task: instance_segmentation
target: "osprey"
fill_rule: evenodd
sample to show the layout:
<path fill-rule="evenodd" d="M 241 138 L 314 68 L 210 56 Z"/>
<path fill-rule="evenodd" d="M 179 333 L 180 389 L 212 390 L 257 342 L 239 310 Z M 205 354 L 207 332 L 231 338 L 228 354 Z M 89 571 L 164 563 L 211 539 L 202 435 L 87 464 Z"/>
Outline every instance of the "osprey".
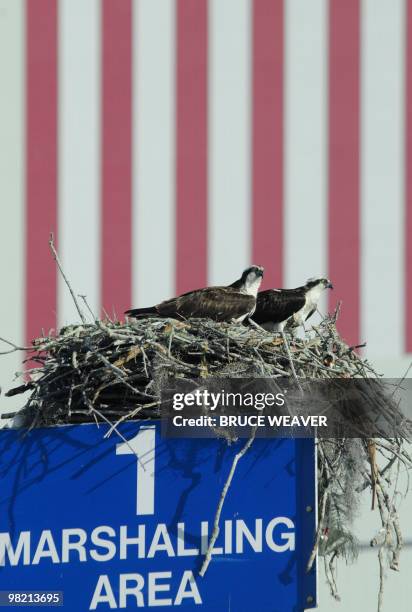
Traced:
<path fill-rule="evenodd" d="M 259 292 L 257 299 L 256 309 L 252 319 L 266 330 L 283 332 L 285 328 L 296 328 L 303 324 L 316 310 L 320 295 L 327 288 L 333 289 L 332 283 L 326 278 L 317 278 L 313 279 L 309 279 L 305 285 L 294 289 L 271 289 Z"/>
<path fill-rule="evenodd" d="M 180 319 L 195 318 L 209 318 L 216 321 L 241 322 L 252 315 L 255 310 L 257 293 L 263 277 L 263 268 L 259 266 L 252 266 L 244 271 L 240 279 L 228 286 L 221 286 L 209 287 L 188 292 L 176 297 L 162 302 L 152 307 L 127 310 L 124 314 L 135 318 L 151 316 L 158 317 L 168 317 Z"/>

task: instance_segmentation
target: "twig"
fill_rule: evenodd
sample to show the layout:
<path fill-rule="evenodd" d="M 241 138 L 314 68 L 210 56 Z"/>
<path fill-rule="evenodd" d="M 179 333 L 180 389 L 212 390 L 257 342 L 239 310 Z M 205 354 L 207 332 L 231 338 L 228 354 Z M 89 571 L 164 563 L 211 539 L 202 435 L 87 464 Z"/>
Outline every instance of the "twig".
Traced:
<path fill-rule="evenodd" d="M 329 562 L 330 580 L 329 582 L 331 590 L 331 595 L 336 601 L 340 601 L 340 597 L 338 591 L 336 579 L 336 561 L 338 554 L 336 550 L 332 555 Z"/>
<path fill-rule="evenodd" d="M 83 301 L 92 318 L 93 321 L 98 322 L 98 318 L 92 310 L 87 300 L 87 296 L 82 294 L 79 294 L 79 296 Z"/>
<path fill-rule="evenodd" d="M 384 549 L 382 545 L 379 550 L 378 556 L 379 568 L 379 584 L 378 601 L 378 605 L 377 612 L 382 612 L 384 588 L 384 553 L 383 551 Z"/>
<path fill-rule="evenodd" d="M 255 439 L 256 427 L 252 432 L 251 436 L 241 450 L 235 456 L 227 479 L 222 491 L 215 516 L 213 529 L 212 533 L 203 563 L 199 572 L 199 576 L 204 576 L 211 560 L 213 548 L 220 531 L 219 523 L 222 510 L 226 496 L 234 475 L 238 462 L 244 455 L 250 447 Z"/>
<path fill-rule="evenodd" d="M 86 319 L 80 307 L 76 297 L 72 288 L 63 270 L 56 250 L 54 244 L 54 239 L 53 234 L 51 232 L 49 242 L 50 248 L 59 270 L 70 292 L 76 308 L 79 315 L 81 319 L 83 324 L 87 323 Z"/>
<path fill-rule="evenodd" d="M 14 343 L 2 337 L 0 337 L 0 341 L 5 343 L 13 348 L 13 349 L 14 350 L 9 352 L 18 351 L 22 351 L 33 350 L 33 347 L 24 347 L 17 345 Z M 6 354 L 4 353 L 0 353 L 1 354 Z"/>
<path fill-rule="evenodd" d="M 295 380 L 297 385 L 302 393 L 303 393 L 303 391 L 297 376 L 294 364 L 289 346 L 289 345 L 285 334 L 283 330 L 281 333 L 289 360 L 291 368 L 292 374 Z"/>
<path fill-rule="evenodd" d="M 139 456 L 137 453 L 130 444 L 129 442 L 121 433 L 117 428 L 115 424 L 114 424 L 101 412 L 95 408 L 93 407 L 92 409 L 93 413 L 94 413 L 104 420 L 105 422 L 111 426 L 111 431 L 115 431 L 115 432 L 122 440 L 128 447 L 131 451 L 131 453 L 136 455 L 138 461 L 145 471 L 146 469 Z"/>
<path fill-rule="evenodd" d="M 313 547 L 307 564 L 306 570 L 308 573 L 311 569 L 316 558 L 322 534 L 324 527 L 324 522 L 326 506 L 328 495 L 327 489 L 323 493 L 319 514 L 318 524 L 316 533 L 315 542 Z"/>

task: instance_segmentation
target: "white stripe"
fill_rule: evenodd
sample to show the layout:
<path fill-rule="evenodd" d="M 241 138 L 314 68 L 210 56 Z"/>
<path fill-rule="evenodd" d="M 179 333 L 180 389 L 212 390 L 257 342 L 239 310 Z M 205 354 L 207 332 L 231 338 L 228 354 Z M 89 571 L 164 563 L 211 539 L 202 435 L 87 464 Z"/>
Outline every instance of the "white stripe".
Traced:
<path fill-rule="evenodd" d="M 285 5 L 285 209 L 285 265 L 284 274 L 286 287 L 302 286 L 309 277 L 327 275 L 327 105 L 328 98 L 327 83 L 327 0 L 289 0 Z M 325 293 L 318 304 L 321 310 L 325 310 L 326 300 Z"/>
<path fill-rule="evenodd" d="M 139 0 L 134 6 L 134 45 L 133 148 L 134 155 L 133 194 L 133 305 L 151 305 L 174 294 L 175 261 L 174 254 L 174 195 L 175 191 L 174 170 L 175 115 L 174 108 L 174 3 L 149 0 Z"/>
<path fill-rule="evenodd" d="M 377 356 L 400 356 L 403 351 L 403 280 L 403 235 L 404 227 L 403 210 L 404 150 L 404 36 L 405 8 L 403 0 L 367 0 L 362 3 L 361 114 L 361 203 L 362 260 L 361 265 L 362 306 L 361 311 L 361 337 L 368 342 L 367 354 Z"/>
<path fill-rule="evenodd" d="M 243 269 L 249 265 L 251 252 L 250 207 L 251 164 L 250 147 L 251 83 L 250 73 L 251 55 L 251 0 L 211 0 L 209 4 L 209 105 L 209 247 L 208 260 L 210 284 L 226 284 L 239 277 Z"/>
<path fill-rule="evenodd" d="M 61 0 L 59 6 L 59 195 L 58 218 L 59 222 L 58 243 L 62 264 L 75 292 L 86 295 L 93 312 L 98 313 L 100 305 L 100 216 L 99 211 L 100 157 L 100 29 L 99 0 Z M 60 275 L 58 285 L 58 320 L 60 325 L 77 321 L 79 318 L 69 293 Z"/>
<path fill-rule="evenodd" d="M 1 81 L 0 112 L 0 275 L 2 290 L 2 297 L 0 301 L 0 335 L 19 344 L 24 344 L 24 252 L 25 233 L 24 228 L 24 181 L 25 173 L 24 136 L 25 131 L 24 94 L 24 57 L 25 53 L 24 30 L 24 2 L 20 0 L 0 0 L 0 67 Z M 0 386 L 4 392 L 11 387 L 14 373 L 22 370 L 23 353 L 14 353 L 9 356 L 0 356 Z M 23 402 L 21 397 L 6 399 L 0 396 L 0 413 L 21 406 Z M 0 352 L 11 348 L 0 342 Z"/>

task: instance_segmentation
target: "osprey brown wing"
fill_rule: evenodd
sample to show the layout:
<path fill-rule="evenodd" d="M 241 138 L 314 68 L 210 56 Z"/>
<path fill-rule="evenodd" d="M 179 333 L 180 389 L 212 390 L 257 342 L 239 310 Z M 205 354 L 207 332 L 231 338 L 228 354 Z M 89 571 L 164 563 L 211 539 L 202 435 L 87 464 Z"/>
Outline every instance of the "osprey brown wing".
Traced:
<path fill-rule="evenodd" d="M 178 297 L 163 302 L 157 305 L 156 309 L 159 315 L 167 317 L 193 318 L 210 318 L 217 321 L 229 321 L 243 317 L 252 312 L 255 306 L 255 299 L 253 296 L 241 293 L 233 287 L 211 287 L 186 293 Z"/>
<path fill-rule="evenodd" d="M 261 324 L 268 322 L 279 323 L 286 320 L 305 305 L 305 296 L 301 294 L 298 290 L 290 290 L 286 293 L 285 291 L 278 291 L 269 289 L 258 293 L 256 308 L 253 319 L 256 323 Z"/>

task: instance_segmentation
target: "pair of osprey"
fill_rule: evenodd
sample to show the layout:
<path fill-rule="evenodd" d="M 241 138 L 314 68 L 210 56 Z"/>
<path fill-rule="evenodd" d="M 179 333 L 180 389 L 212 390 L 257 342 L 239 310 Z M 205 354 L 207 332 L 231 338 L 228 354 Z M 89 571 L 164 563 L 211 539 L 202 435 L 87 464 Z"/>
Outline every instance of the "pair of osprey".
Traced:
<path fill-rule="evenodd" d="M 162 302 L 152 307 L 127 310 L 126 315 L 136 318 L 151 316 L 158 317 L 168 317 L 180 319 L 197 318 L 207 318 L 224 322 L 241 322 L 250 319 L 265 329 L 283 333 L 285 327 L 294 328 L 301 326 L 316 311 L 319 298 L 324 289 L 333 288 L 332 284 L 327 278 L 309 279 L 304 286 L 293 289 L 271 289 L 258 292 L 263 276 L 263 268 L 259 266 L 252 266 L 243 272 L 241 278 L 228 286 L 209 287 L 192 291 Z"/>

